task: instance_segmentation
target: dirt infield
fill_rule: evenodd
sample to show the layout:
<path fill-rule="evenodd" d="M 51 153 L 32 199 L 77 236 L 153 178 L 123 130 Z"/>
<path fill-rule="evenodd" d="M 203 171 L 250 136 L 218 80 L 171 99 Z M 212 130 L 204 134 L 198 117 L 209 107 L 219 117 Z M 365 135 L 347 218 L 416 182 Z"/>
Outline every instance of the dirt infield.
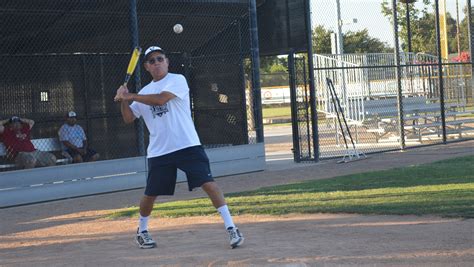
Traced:
<path fill-rule="evenodd" d="M 243 247 L 232 250 L 228 248 L 226 237 L 220 218 L 215 216 L 168 219 L 156 218 L 150 221 L 151 232 L 159 244 L 157 249 L 141 250 L 135 246 L 133 239 L 137 219 L 108 219 L 103 217 L 114 209 L 135 205 L 142 191 L 135 190 L 110 194 L 66 200 L 0 210 L 0 266 L 155 266 L 159 265 L 180 266 L 330 266 L 353 265 L 390 266 L 471 266 L 474 261 L 474 220 L 450 219 L 428 216 L 366 216 L 354 214 L 326 214 L 274 216 L 236 216 L 235 220 L 245 235 L 246 241 Z M 219 178 L 218 182 L 226 192 L 242 191 L 272 185 L 379 169 L 385 169 L 474 154 L 474 141 L 438 146 L 427 147 L 405 151 L 372 155 L 369 159 L 341 165 L 330 161 L 313 164 L 269 163 L 269 171 Z M 160 201 L 191 198 L 202 196 L 202 191 L 187 193 L 185 184 L 178 184 L 176 197 L 160 199 Z"/>

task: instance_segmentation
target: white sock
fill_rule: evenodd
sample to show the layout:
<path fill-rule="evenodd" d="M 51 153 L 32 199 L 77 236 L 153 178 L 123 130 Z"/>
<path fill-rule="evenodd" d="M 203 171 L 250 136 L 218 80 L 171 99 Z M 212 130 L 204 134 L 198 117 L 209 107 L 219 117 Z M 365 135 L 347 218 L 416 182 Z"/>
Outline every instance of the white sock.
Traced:
<path fill-rule="evenodd" d="M 148 222 L 149 216 L 145 217 L 144 217 L 141 215 L 140 214 L 139 221 L 139 232 L 148 231 Z"/>
<path fill-rule="evenodd" d="M 216 210 L 220 213 L 221 216 L 224 221 L 225 227 L 227 229 L 230 227 L 235 227 L 235 226 L 232 219 L 230 212 L 227 205 L 224 205 L 220 207 Z"/>

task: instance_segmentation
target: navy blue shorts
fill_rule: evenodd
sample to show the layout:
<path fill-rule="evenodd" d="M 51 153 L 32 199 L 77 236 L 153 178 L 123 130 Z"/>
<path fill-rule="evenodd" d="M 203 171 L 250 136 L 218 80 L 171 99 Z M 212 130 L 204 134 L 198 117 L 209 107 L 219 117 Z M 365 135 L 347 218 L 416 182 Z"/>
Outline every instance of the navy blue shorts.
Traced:
<path fill-rule="evenodd" d="M 209 160 L 204 150 L 201 146 L 193 146 L 164 155 L 148 159 L 148 174 L 147 183 L 145 191 L 145 195 L 149 196 L 168 195 L 174 195 L 177 176 L 177 169 L 182 170 L 186 174 L 188 185 L 190 192 L 194 188 L 201 187 L 204 183 L 214 181 L 210 169 Z"/>

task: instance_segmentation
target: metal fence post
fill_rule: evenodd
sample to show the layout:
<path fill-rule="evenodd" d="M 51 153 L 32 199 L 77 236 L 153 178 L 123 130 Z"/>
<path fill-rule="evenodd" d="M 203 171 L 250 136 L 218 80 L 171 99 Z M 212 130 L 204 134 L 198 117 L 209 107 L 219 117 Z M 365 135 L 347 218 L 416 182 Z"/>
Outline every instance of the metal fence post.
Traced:
<path fill-rule="evenodd" d="M 408 51 L 409 53 L 412 52 L 412 45 L 411 34 L 412 36 L 411 30 L 410 13 L 410 3 L 408 0 L 406 3 L 406 17 L 407 29 L 407 33 Z"/>
<path fill-rule="evenodd" d="M 467 8 L 468 6 L 467 18 L 469 22 L 468 25 L 469 48 L 470 53 L 471 69 L 471 84 L 474 84 L 474 64 L 472 64 L 472 58 L 474 54 L 473 48 L 474 50 L 474 43 L 473 45 L 474 40 L 473 31 L 474 31 L 473 26 L 474 26 L 472 22 L 472 13 L 471 0 L 467 0 Z"/>
<path fill-rule="evenodd" d="M 310 101 L 311 118 L 312 130 L 312 135 L 314 159 L 315 163 L 319 161 L 319 145 L 318 116 L 316 104 L 316 96 L 314 80 L 314 65 L 313 61 L 312 40 L 312 32 L 311 15 L 311 11 L 310 0 L 305 1 L 306 7 L 306 13 L 305 11 L 307 30 L 306 29 L 308 45 L 308 57 L 309 79 Z"/>
<path fill-rule="evenodd" d="M 299 127 L 298 123 L 299 121 L 297 105 L 297 95 L 295 65 L 294 51 L 290 51 L 288 58 L 288 70 L 289 74 L 290 92 L 290 98 L 292 128 L 293 149 L 294 161 L 299 163 L 301 160 L 300 146 Z"/>
<path fill-rule="evenodd" d="M 439 4 L 439 0 L 435 0 L 435 7 L 436 29 L 436 40 L 437 44 L 438 62 L 438 77 L 439 81 L 440 99 L 441 116 L 442 130 L 442 136 L 443 144 L 447 142 L 446 130 L 445 109 L 444 94 L 443 71 L 442 56 L 441 51 L 440 28 Z"/>
<path fill-rule="evenodd" d="M 403 99 L 402 93 L 401 76 L 400 55 L 399 42 L 398 27 L 397 20 L 398 22 L 397 5 L 397 0 L 393 0 L 392 3 L 393 12 L 394 30 L 395 57 L 396 65 L 396 76 L 398 93 L 397 94 L 397 99 L 398 117 L 399 115 L 398 122 L 400 139 L 400 148 L 405 150 L 405 140 L 404 119 L 404 115 L 402 97 Z"/>
<path fill-rule="evenodd" d="M 89 96 L 88 95 L 89 88 L 87 85 L 87 65 L 87 61 L 85 57 L 85 55 L 81 55 L 81 59 L 83 68 L 83 72 L 84 86 L 85 87 L 83 91 L 84 92 L 83 97 L 84 95 L 84 109 L 83 118 L 85 118 L 86 129 L 86 133 L 89 137 L 90 127 L 90 122 L 91 118 L 89 118 L 88 109 Z M 76 109 L 75 106 L 74 109 Z"/>
<path fill-rule="evenodd" d="M 257 13 L 256 0 L 249 0 L 249 15 L 251 44 L 252 81 L 253 103 L 254 120 L 256 133 L 257 144 L 264 142 L 264 138 L 263 123 L 261 94 L 260 81 L 260 72 L 259 49 L 258 36 Z"/>
<path fill-rule="evenodd" d="M 139 46 L 138 20 L 137 11 L 137 0 L 130 0 L 129 4 L 130 10 L 130 27 L 131 43 L 132 49 Z M 144 123 L 142 119 L 138 119 L 135 125 L 137 133 L 137 140 L 138 152 L 140 156 L 144 156 L 145 153 Z M 140 91 L 141 87 L 141 72 L 140 63 L 138 63 L 135 70 L 134 80 L 135 84 L 136 92 Z"/>

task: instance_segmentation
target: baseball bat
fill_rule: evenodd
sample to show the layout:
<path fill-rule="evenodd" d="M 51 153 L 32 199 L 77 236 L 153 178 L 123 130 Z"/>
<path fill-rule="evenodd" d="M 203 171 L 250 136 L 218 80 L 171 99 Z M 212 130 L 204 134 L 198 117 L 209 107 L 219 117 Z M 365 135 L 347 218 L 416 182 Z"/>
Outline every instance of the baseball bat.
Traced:
<path fill-rule="evenodd" d="M 138 47 L 135 47 L 132 53 L 131 59 L 130 59 L 126 74 L 126 76 L 123 85 L 126 86 L 136 67 L 139 57 L 141 53 L 141 48 L 137 46 Z"/>

